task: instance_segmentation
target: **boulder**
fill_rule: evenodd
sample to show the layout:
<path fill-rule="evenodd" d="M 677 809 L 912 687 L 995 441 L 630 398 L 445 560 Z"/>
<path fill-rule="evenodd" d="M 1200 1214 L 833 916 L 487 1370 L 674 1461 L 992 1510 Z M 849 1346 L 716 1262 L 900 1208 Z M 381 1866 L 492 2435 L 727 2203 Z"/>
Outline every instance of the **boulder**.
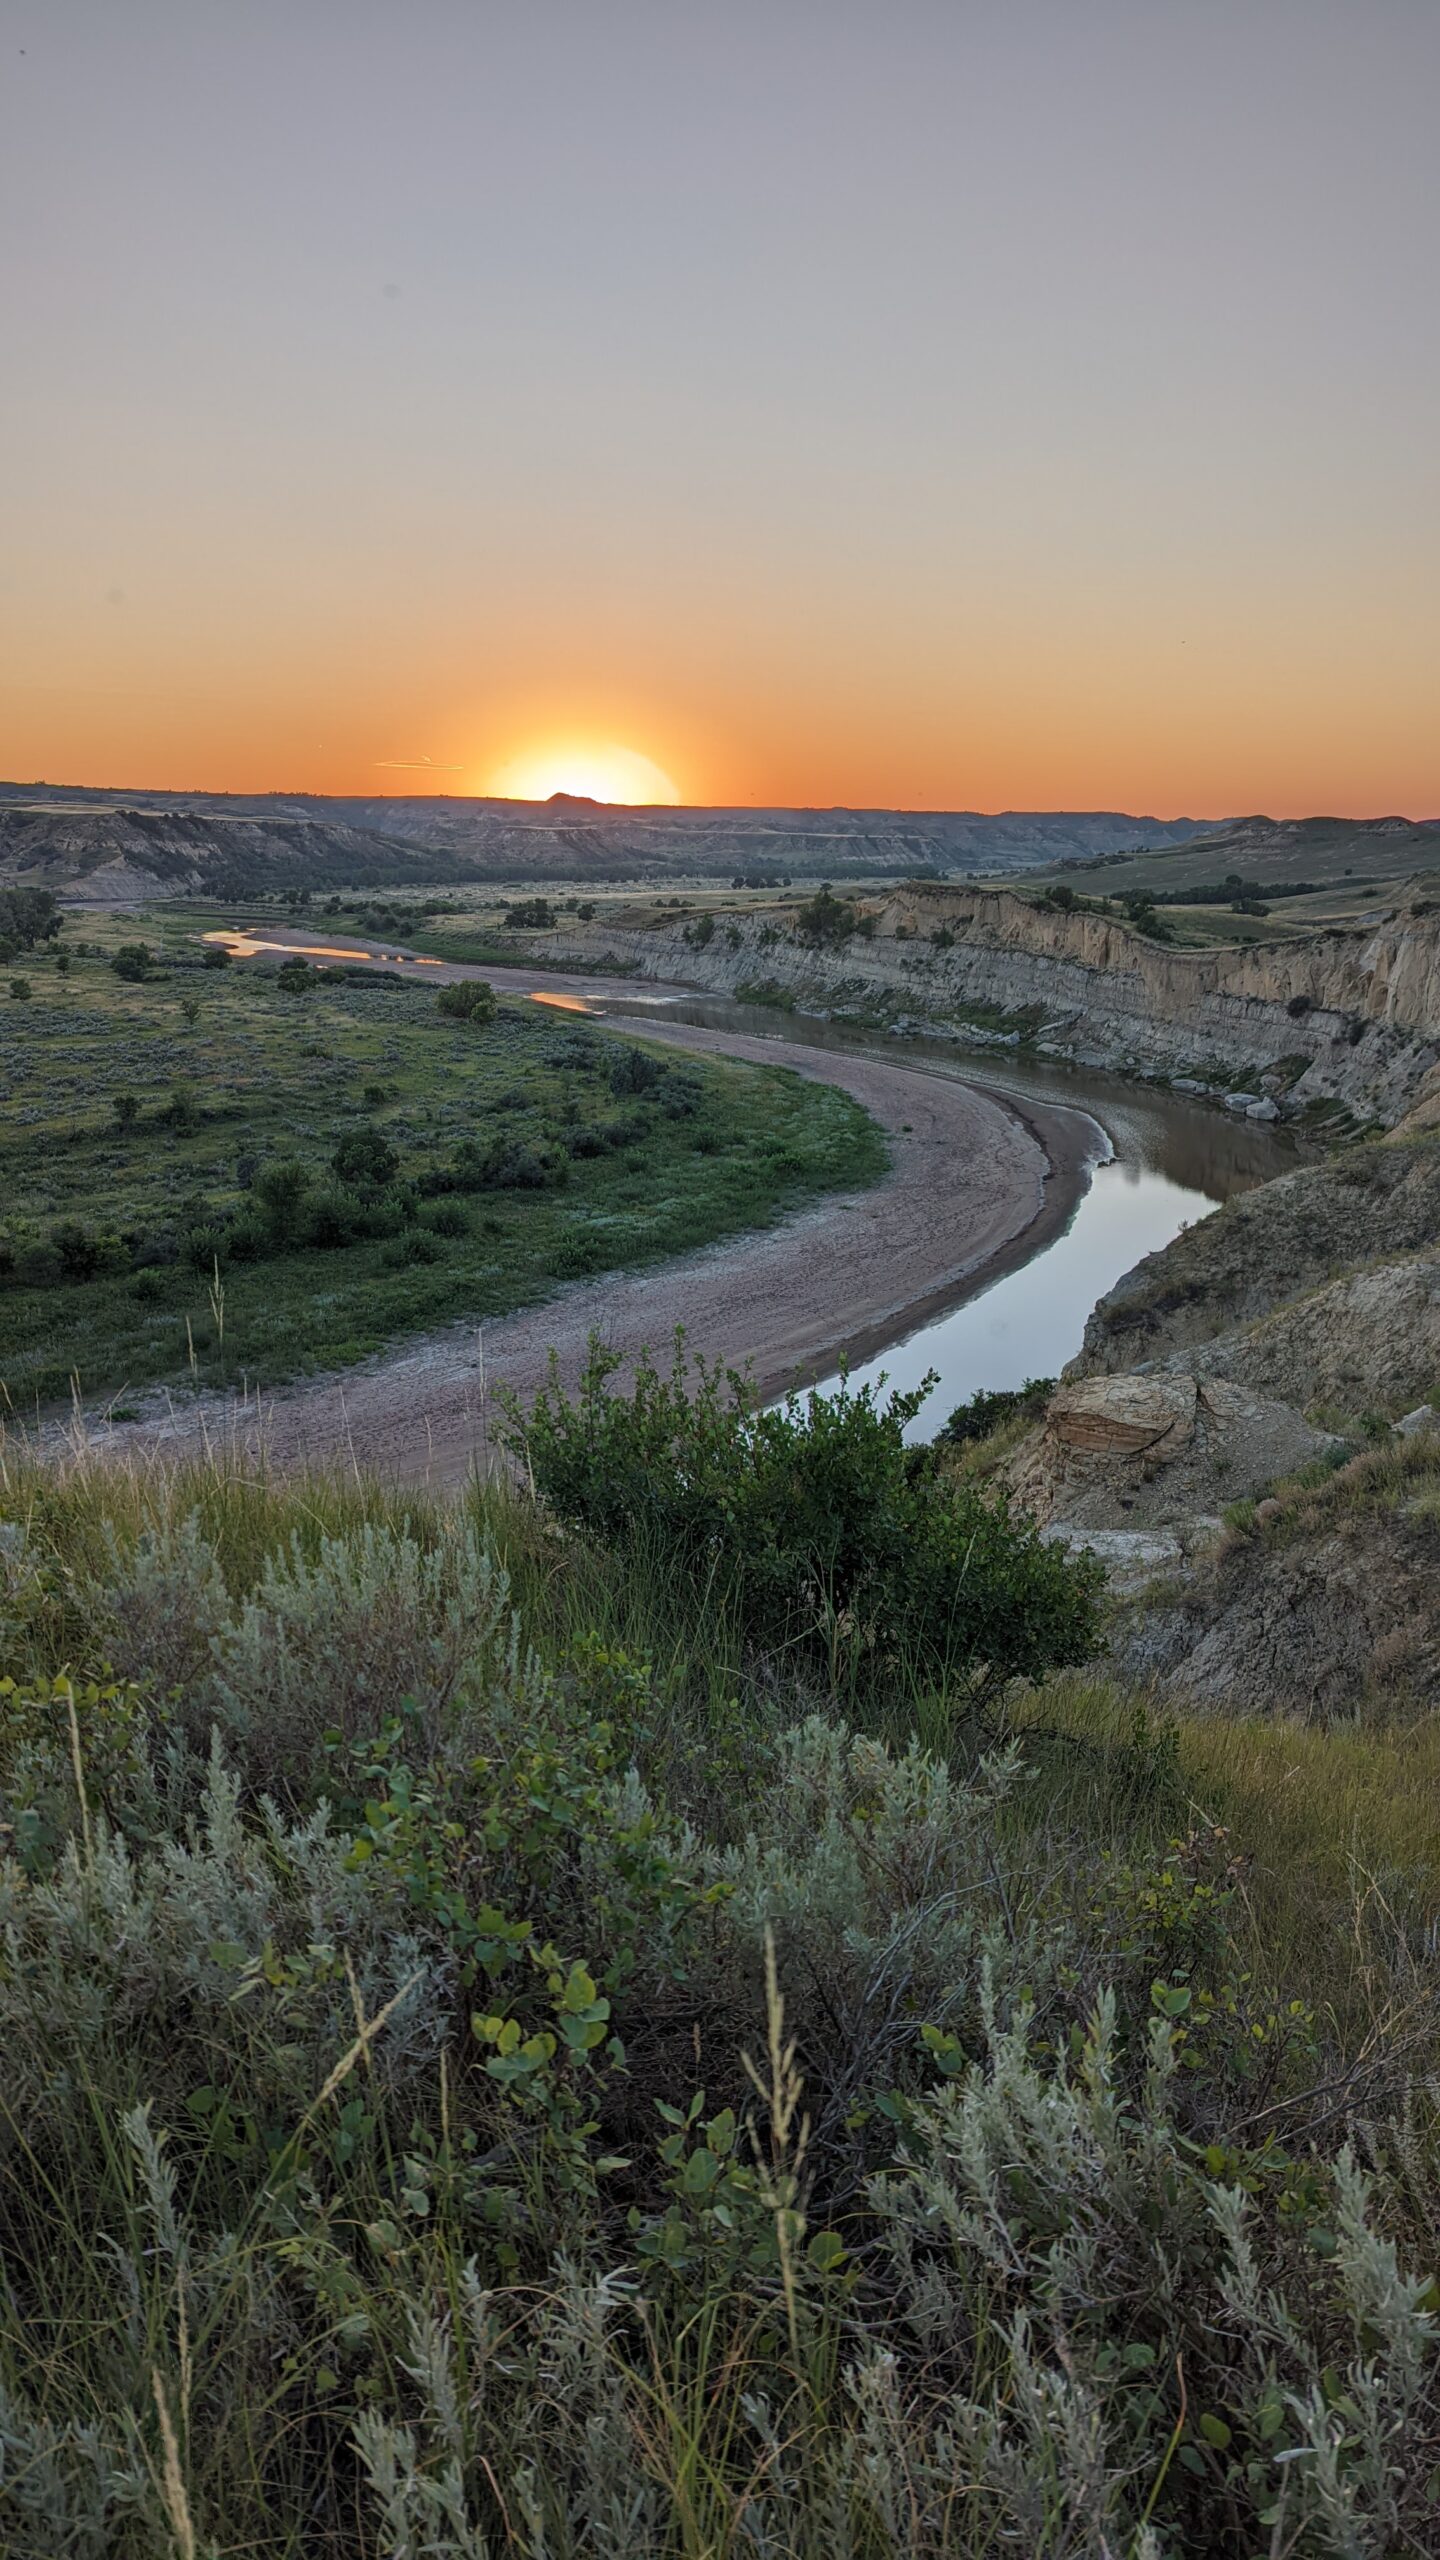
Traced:
<path fill-rule="evenodd" d="M 1254 1496 L 1335 1444 L 1332 1436 L 1313 1429 L 1296 1409 L 1226 1379 L 1167 1372 L 1064 1380 L 1049 1404 L 1043 1422 L 1015 1450 L 999 1474 L 1017 1505 L 1045 1524 L 1062 1523 L 1072 1532 L 1189 1529 L 1201 1515 L 1212 1517 L 1237 1500 Z"/>
<path fill-rule="evenodd" d="M 1250 1103 L 1247 1107 L 1245 1115 L 1250 1120 L 1266 1122 L 1275 1121 L 1280 1117 L 1277 1103 L 1271 1098 L 1267 1097 Z"/>
<path fill-rule="evenodd" d="M 1183 1376 L 1094 1378 L 1062 1383 L 1048 1408 L 1047 1423 L 1061 1447 L 1097 1457 L 1129 1457 L 1164 1446 L 1169 1450 L 1188 1437 L 1194 1426 L 1196 1391 L 1194 1380 Z"/>

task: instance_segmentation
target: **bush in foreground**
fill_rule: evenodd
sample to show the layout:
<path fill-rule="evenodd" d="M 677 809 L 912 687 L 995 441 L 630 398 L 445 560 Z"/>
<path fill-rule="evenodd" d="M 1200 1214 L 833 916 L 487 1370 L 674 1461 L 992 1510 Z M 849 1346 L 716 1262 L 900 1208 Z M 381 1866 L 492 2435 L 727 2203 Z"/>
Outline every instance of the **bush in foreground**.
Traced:
<path fill-rule="evenodd" d="M 1051 2560 L 1373 2560 L 1432 2550 L 1440 2418 L 1435 2389 L 1433 1994 L 1404 1957 L 1402 1884 L 1352 1927 L 1367 2016 L 1349 2043 L 1305 1982 L 1272 1983 L 1257 1959 L 1243 1854 L 1194 1813 L 1169 1735 L 1046 1764 L 1039 1740 L 948 1753 L 846 1723 L 814 1660 L 744 1649 L 727 1608 L 495 1488 L 452 1512 L 357 1481 L 273 1487 L 248 1463 L 176 1476 L 12 1475 L 0 1548 L 0 1623 L 15 1679 L 0 1694 L 0 2547 L 30 2556 L 252 2553 L 362 2560 L 773 2554 L 817 2560 L 1044 2553 Z M 646 1628 L 678 1647 L 662 1674 L 625 1637 Z M 1343 1903 L 1310 1932 L 1353 1943 Z"/>
<path fill-rule="evenodd" d="M 1100 1568 L 1043 1541 L 1033 1523 L 942 1478 L 903 1438 L 931 1385 L 880 1403 L 874 1390 L 807 1395 L 766 1411 L 739 1373 L 688 1362 L 680 1336 L 668 1378 L 643 1357 L 628 1394 L 612 1389 L 620 1359 L 594 1339 L 576 1398 L 565 1396 L 556 1367 L 528 1418 L 512 1417 L 511 1441 L 544 1501 L 561 1517 L 618 1553 L 647 1549 L 661 1572 L 714 1589 L 758 1646 L 823 1662 L 831 1679 L 940 1681 L 978 1709 L 1013 1680 L 1084 1660 L 1099 1643 Z"/>

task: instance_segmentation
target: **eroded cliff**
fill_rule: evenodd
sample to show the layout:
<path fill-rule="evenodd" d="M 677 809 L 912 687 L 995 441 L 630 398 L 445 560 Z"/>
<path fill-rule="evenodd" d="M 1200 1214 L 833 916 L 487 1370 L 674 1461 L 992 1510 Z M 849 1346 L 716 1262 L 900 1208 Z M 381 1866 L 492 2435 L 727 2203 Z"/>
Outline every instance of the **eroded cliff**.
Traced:
<path fill-rule="evenodd" d="M 1423 1096 L 1440 1059 L 1440 917 L 1419 898 L 1360 928 L 1204 951 L 1170 950 L 1111 917 L 1054 910 L 1004 889 L 916 887 L 866 903 L 866 932 L 820 948 L 774 918 L 754 915 L 623 933 L 606 928 L 579 940 L 592 954 L 604 949 L 639 973 L 832 1013 L 879 1010 L 894 1028 L 952 1031 L 984 1041 L 1025 1038 L 1043 1053 L 1130 1073 L 1253 1089 L 1265 1115 L 1295 1116 L 1311 1104 L 1340 1103 L 1358 1118 L 1392 1125 Z"/>

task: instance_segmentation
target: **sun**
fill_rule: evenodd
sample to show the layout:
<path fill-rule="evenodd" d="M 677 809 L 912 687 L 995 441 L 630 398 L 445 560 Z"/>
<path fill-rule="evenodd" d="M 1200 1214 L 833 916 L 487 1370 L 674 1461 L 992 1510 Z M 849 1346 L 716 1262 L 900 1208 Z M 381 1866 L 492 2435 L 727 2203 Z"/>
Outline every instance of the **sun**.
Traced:
<path fill-rule="evenodd" d="M 560 793 L 607 803 L 634 805 L 678 805 L 680 792 L 670 775 L 649 757 L 620 745 L 557 742 L 534 745 L 514 754 L 490 773 L 484 787 L 486 796 L 540 802 Z"/>

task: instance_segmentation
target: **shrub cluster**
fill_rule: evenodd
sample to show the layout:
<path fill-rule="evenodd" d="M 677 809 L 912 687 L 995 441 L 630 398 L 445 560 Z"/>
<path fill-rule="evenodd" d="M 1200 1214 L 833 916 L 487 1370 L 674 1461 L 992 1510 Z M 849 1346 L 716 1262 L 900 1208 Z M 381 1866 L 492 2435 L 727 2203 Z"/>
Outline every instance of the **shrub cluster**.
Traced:
<path fill-rule="evenodd" d="M 712 1585 L 757 1644 L 822 1660 L 832 1681 L 843 1663 L 851 1680 L 937 1679 L 978 1707 L 1014 1678 L 1085 1659 L 1098 1643 L 1098 1568 L 1042 1541 L 1033 1524 L 942 1480 L 903 1437 L 934 1381 L 882 1404 L 873 1389 L 809 1396 L 766 1411 L 739 1373 L 688 1361 L 680 1335 L 668 1377 L 643 1357 L 627 1394 L 612 1387 L 622 1359 L 595 1339 L 575 1398 L 565 1395 L 556 1367 L 528 1417 L 511 1416 L 511 1444 L 556 1515 L 617 1552 L 647 1551 L 665 1575 Z"/>
<path fill-rule="evenodd" d="M 516 2549 L 568 2560 L 669 2560 L 677 2552 L 926 2560 L 992 2553 L 1084 2560 L 1376 2560 L 1435 2548 L 1434 2102 L 1374 2068 L 1390 2029 L 1376 2021 L 1355 2067 L 1301 1997 L 1255 1972 L 1242 1861 L 1224 1832 L 1188 1814 L 1162 1749 L 1138 1733 L 1125 1776 L 1162 1815 L 1154 1836 L 1088 1768 L 1057 1796 L 1016 1741 L 954 1753 L 856 1728 L 782 1643 L 722 1700 L 705 1662 L 737 1674 L 724 1612 L 672 1571 L 656 1626 L 690 1650 L 680 1690 L 592 1622 L 597 1607 L 634 1615 L 642 1587 L 500 1491 L 453 1515 L 316 1482 L 281 1496 L 246 1472 L 176 1481 L 26 1482 L 0 1555 L 0 1621 L 14 1674 L 0 1683 L 0 2448 L 0 2546 L 38 2555 L 212 2550 L 462 2560 Z M 852 1495 L 880 1418 L 846 1396 L 791 1420 L 786 1479 L 813 1532 Z M 681 1432 L 673 1500 L 688 1513 L 696 1428 Z M 1402 2004 L 1405 2036 L 1421 2033 L 1431 1996 L 1417 1981 Z M 861 1507 L 885 1553 L 885 1503 Z"/>

